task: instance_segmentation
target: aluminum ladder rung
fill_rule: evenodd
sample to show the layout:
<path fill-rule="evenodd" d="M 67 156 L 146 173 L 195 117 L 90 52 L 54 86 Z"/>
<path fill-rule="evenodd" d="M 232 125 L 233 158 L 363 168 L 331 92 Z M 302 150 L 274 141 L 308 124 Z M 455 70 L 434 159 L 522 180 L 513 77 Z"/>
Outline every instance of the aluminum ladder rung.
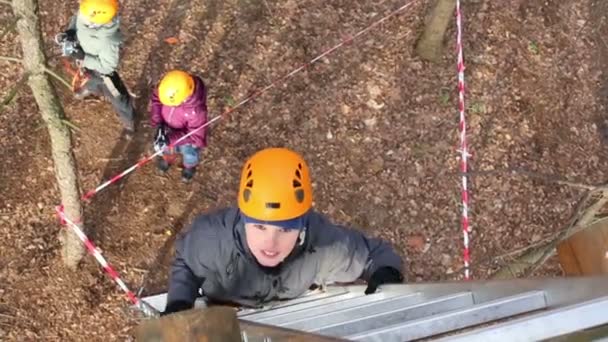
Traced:
<path fill-rule="evenodd" d="M 363 305 L 374 303 L 379 301 L 392 299 L 397 296 L 385 293 L 375 293 L 377 294 L 367 295 L 361 294 L 360 296 L 348 298 L 336 301 L 326 302 L 325 301 L 321 304 L 313 307 L 302 308 L 301 310 L 294 311 L 281 315 L 264 318 L 256 320 L 256 322 L 265 323 L 270 323 L 274 325 L 282 325 L 292 323 L 311 317 L 316 317 L 330 312 L 334 312 L 346 309 L 349 309 Z"/>
<path fill-rule="evenodd" d="M 474 305 L 473 296 L 471 292 L 462 292 L 424 301 L 420 300 L 412 303 L 404 300 L 381 303 L 376 306 L 368 308 L 363 308 L 329 316 L 330 317 L 320 317 L 320 322 L 316 322 L 312 318 L 304 330 L 301 326 L 285 326 L 289 328 L 294 328 L 325 335 L 341 337 L 350 335 L 382 327 L 396 323 L 420 318 L 439 313 L 467 307 Z"/>
<path fill-rule="evenodd" d="M 338 291 L 335 288 L 330 291 L 312 294 L 287 301 L 277 303 L 268 307 L 251 312 L 239 314 L 239 318 L 254 321 L 287 313 L 300 310 L 306 308 L 314 307 L 320 304 L 321 302 L 326 303 L 343 300 L 349 298 L 353 298 L 362 295 L 344 290 Z"/>
<path fill-rule="evenodd" d="M 445 337 L 440 341 L 491 341 L 495 342 L 504 341 L 533 341 L 543 340 L 583 330 L 602 325 L 608 324 L 608 296 L 581 303 L 558 308 L 530 315 L 510 321 L 496 324 L 491 326 L 455 335 Z"/>
<path fill-rule="evenodd" d="M 349 335 L 344 337 L 350 340 L 384 342 L 398 342 L 418 339 L 497 320 L 524 313 L 546 308 L 546 300 L 544 291 L 532 291 L 475 305 L 471 307 L 434 315 L 412 321 L 405 322 Z"/>
<path fill-rule="evenodd" d="M 335 303 L 329 305 L 308 310 L 294 313 L 296 315 L 291 315 L 283 317 L 275 317 L 275 320 L 267 322 L 274 325 L 283 326 L 293 329 L 306 329 L 310 326 L 317 327 L 319 326 L 318 320 L 323 320 L 324 324 L 329 324 L 338 317 L 343 316 L 355 311 L 364 310 L 370 314 L 379 310 L 385 310 L 383 308 L 401 305 L 410 305 L 422 302 L 425 299 L 418 293 L 413 293 L 406 295 L 396 296 L 389 296 L 378 293 L 377 294 L 359 297 Z M 310 320 L 316 321 L 312 325 L 306 322 Z"/>

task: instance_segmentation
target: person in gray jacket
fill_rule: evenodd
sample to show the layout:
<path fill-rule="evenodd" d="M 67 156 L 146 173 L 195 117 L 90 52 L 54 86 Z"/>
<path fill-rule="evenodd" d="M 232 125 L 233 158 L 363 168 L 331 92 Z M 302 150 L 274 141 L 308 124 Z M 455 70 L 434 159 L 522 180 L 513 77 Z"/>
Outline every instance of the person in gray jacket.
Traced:
<path fill-rule="evenodd" d="M 176 240 L 176 254 L 171 270 L 166 308 L 163 315 L 192 308 L 200 291 L 209 302 L 237 304 L 248 307 L 260 307 L 270 301 L 296 298 L 315 285 L 321 286 L 334 282 L 350 282 L 360 279 L 367 281 L 366 294 L 374 293 L 380 284 L 402 282 L 402 261 L 389 244 L 379 239 L 369 238 L 359 232 L 332 223 L 322 215 L 312 209 L 312 184 L 307 164 L 299 154 L 286 148 L 269 148 L 257 152 L 246 162 L 242 172 L 238 197 L 238 208 L 228 208 L 196 217 L 188 231 Z"/>
<path fill-rule="evenodd" d="M 89 95 L 104 96 L 109 100 L 117 112 L 124 127 L 129 133 L 134 131 L 134 111 L 131 97 L 126 87 L 122 81 L 117 71 L 119 63 L 120 48 L 123 38 L 119 28 L 120 20 L 117 14 L 119 5 L 117 0 L 81 0 L 78 13 L 72 17 L 66 31 L 58 35 L 57 41 L 62 44 L 68 43 L 72 48 L 69 52 L 69 56 L 75 59 L 78 65 L 82 67 L 89 79 L 75 94 L 76 99 L 83 99 Z"/>

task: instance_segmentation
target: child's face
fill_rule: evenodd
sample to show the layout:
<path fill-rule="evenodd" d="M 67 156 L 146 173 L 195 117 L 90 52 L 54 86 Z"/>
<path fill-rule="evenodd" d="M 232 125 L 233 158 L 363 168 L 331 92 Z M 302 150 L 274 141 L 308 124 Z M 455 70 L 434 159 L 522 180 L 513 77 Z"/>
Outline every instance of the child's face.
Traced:
<path fill-rule="evenodd" d="M 262 266 L 269 267 L 275 267 L 287 257 L 293 249 L 299 236 L 300 230 L 294 229 L 284 229 L 278 226 L 247 223 L 245 224 L 246 236 L 246 240 L 249 248 L 257 260 Z"/>

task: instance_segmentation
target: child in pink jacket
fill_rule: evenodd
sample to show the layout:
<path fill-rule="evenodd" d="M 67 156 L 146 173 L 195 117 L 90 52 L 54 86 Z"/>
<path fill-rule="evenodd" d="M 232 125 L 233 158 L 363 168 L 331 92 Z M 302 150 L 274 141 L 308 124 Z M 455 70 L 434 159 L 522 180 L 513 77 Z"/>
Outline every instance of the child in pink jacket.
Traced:
<path fill-rule="evenodd" d="M 155 149 L 161 149 L 171 143 L 172 148 L 167 148 L 162 157 L 157 159 L 157 167 L 164 174 L 176 158 L 176 153 L 181 153 L 183 161 L 182 179 L 185 183 L 191 181 L 199 161 L 199 153 L 206 145 L 206 127 L 202 127 L 207 123 L 206 88 L 201 78 L 179 70 L 174 70 L 167 73 L 161 80 L 158 87 L 154 90 L 151 100 L 151 125 L 156 128 L 155 141 Z M 181 139 L 189 133 L 188 137 Z"/>

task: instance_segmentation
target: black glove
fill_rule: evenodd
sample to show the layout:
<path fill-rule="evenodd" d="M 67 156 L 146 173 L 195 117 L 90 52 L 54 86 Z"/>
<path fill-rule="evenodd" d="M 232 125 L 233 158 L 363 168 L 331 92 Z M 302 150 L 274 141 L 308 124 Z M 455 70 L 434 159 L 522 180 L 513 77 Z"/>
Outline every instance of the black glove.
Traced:
<path fill-rule="evenodd" d="M 85 56 L 85 53 L 83 49 L 79 46 L 75 46 L 70 55 L 70 57 L 71 57 L 77 60 L 84 60 Z"/>
<path fill-rule="evenodd" d="M 193 308 L 194 304 L 189 302 L 183 301 L 176 301 L 174 302 L 168 303 L 165 309 L 165 311 L 160 313 L 160 316 L 164 316 L 176 312 L 188 310 Z"/>
<path fill-rule="evenodd" d="M 163 123 L 162 123 L 158 125 L 158 126 L 154 136 L 154 149 L 157 153 L 158 152 L 160 151 L 170 143 L 169 140 L 167 126 Z"/>
<path fill-rule="evenodd" d="M 76 32 L 75 30 L 67 30 L 56 35 L 55 38 L 55 42 L 58 44 L 73 43 L 77 43 L 77 39 Z"/>
<path fill-rule="evenodd" d="M 77 41 L 76 30 L 74 29 L 70 29 L 63 32 L 65 38 L 64 39 L 71 42 L 75 42 Z"/>
<path fill-rule="evenodd" d="M 365 291 L 365 295 L 371 294 L 376 292 L 378 286 L 382 284 L 395 283 L 402 283 L 404 278 L 400 272 L 394 268 L 390 267 L 381 267 L 374 272 L 371 276 L 368 282 L 368 286 Z"/>

